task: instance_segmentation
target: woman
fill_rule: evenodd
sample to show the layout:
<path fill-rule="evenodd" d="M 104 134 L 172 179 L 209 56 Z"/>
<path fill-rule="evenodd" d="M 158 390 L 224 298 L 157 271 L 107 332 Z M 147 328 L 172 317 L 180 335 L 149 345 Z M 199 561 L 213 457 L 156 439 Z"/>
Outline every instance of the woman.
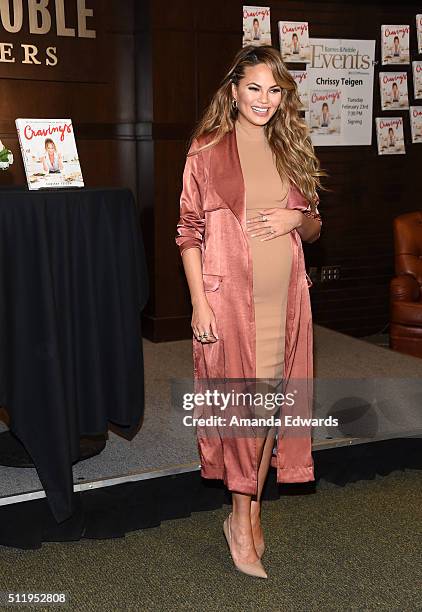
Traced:
<path fill-rule="evenodd" d="M 260 26 L 259 22 L 257 18 L 254 18 L 253 20 L 252 35 L 252 40 L 260 40 L 261 38 Z"/>
<path fill-rule="evenodd" d="M 398 86 L 396 82 L 393 82 L 392 87 L 391 96 L 392 100 L 392 104 L 397 103 L 399 103 L 400 99 L 399 95 L 399 91 Z"/>
<path fill-rule="evenodd" d="M 62 154 L 57 151 L 56 143 L 50 138 L 45 138 L 45 154 L 42 158 L 43 169 L 47 173 L 58 173 L 63 172 L 63 163 Z"/>
<path fill-rule="evenodd" d="M 400 41 L 398 36 L 394 36 L 393 43 L 393 57 L 400 57 L 400 51 L 401 53 L 400 45 Z"/>
<path fill-rule="evenodd" d="M 238 53 L 194 132 L 184 171 L 181 211 L 176 242 L 180 249 L 192 301 L 194 380 L 223 379 L 251 379 L 261 381 L 304 379 L 308 385 L 312 376 L 312 336 L 310 302 L 301 241 L 313 242 L 319 237 L 321 222 L 316 206 L 320 172 L 305 124 L 297 116 L 300 105 L 295 82 L 281 59 L 280 52 L 269 46 L 246 46 Z M 267 578 L 261 559 L 265 547 L 260 518 L 261 494 L 268 471 L 274 444 L 274 428 L 268 427 L 265 436 L 229 436 L 218 428 L 210 433 L 197 429 L 202 477 L 223 479 L 232 494 L 233 510 L 224 523 L 224 530 L 235 566 L 247 574 Z M 277 482 L 302 482 L 314 480 L 309 430 L 301 430 L 294 435 L 280 427 L 277 439 L 277 454 L 272 463 L 277 469 Z M 307 397 L 302 412 L 310 415 L 310 405 Z"/>
<path fill-rule="evenodd" d="M 330 122 L 331 118 L 329 109 L 328 105 L 325 101 L 322 105 L 321 110 L 321 127 L 329 127 Z"/>
<path fill-rule="evenodd" d="M 294 32 L 292 35 L 291 48 L 291 53 L 294 54 L 299 54 L 300 50 L 300 46 L 299 39 L 297 33 Z"/>

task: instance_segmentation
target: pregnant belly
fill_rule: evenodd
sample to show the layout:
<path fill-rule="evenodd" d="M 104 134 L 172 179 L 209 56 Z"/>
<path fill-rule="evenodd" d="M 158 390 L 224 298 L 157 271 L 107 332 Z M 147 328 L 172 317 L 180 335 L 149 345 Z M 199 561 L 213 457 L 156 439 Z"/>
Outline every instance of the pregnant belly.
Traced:
<path fill-rule="evenodd" d="M 288 288 L 290 277 L 292 258 L 291 238 L 290 233 L 263 241 L 261 241 L 262 236 L 248 237 L 252 255 L 253 269 L 253 291 L 255 304 L 261 303 L 278 302 L 284 299 Z M 247 209 L 247 219 L 257 215 L 257 211 L 253 209 Z"/>

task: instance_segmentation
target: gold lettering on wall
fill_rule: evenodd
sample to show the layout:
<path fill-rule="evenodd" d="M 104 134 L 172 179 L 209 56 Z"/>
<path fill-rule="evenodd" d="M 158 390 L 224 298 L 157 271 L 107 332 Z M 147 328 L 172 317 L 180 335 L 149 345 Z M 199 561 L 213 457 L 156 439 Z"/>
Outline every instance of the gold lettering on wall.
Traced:
<path fill-rule="evenodd" d="M 10 7 L 9 0 L 0 0 L 0 12 L 2 25 L 5 30 L 10 33 L 16 33 L 20 31 L 23 25 L 23 7 L 22 0 L 13 0 L 13 19 L 10 11 Z"/>
<path fill-rule="evenodd" d="M 91 27 L 94 17 L 94 10 L 87 5 L 87 0 L 0 0 L 0 37 L 3 32 L 8 35 L 5 41 L 0 41 L 0 63 L 19 63 L 29 65 L 37 65 L 44 64 L 49 67 L 57 66 L 59 62 L 58 46 L 43 47 L 28 41 L 23 44 L 20 36 L 17 45 L 10 41 L 11 35 L 18 35 L 24 30 L 30 34 L 39 36 L 46 35 L 71 38 L 95 39 L 97 35 L 96 30 Z M 73 24 L 69 14 L 69 5 L 71 1 L 76 3 L 76 20 L 73 12 Z"/>
<path fill-rule="evenodd" d="M 51 28 L 51 17 L 47 7 L 49 0 L 28 0 L 29 26 L 30 33 L 39 34 L 47 34 Z"/>
<path fill-rule="evenodd" d="M 78 36 L 86 38 L 96 38 L 96 31 L 87 29 L 87 25 L 86 23 L 87 17 L 93 17 L 93 9 L 86 8 L 86 4 L 85 0 L 77 0 L 78 26 Z"/>
<path fill-rule="evenodd" d="M 63 0 L 55 0 L 56 12 L 56 17 L 57 35 L 62 36 L 75 37 L 75 29 L 73 28 L 66 27 L 65 20 L 65 9 Z"/>
<path fill-rule="evenodd" d="M 52 15 L 55 17 L 55 29 L 57 36 L 70 37 L 91 38 L 96 38 L 96 30 L 88 27 L 87 20 L 94 18 L 94 10 L 86 6 L 86 0 L 76 0 L 77 10 L 77 24 L 73 24 L 77 29 L 66 22 L 66 0 L 54 0 L 54 5 L 55 11 L 51 11 L 52 0 L 17 0 L 0 0 L 0 21 L 1 29 L 8 33 L 14 34 L 19 33 L 22 29 L 27 15 L 28 21 L 28 29 L 30 34 L 44 35 L 49 33 L 53 30 Z M 23 8 L 27 7 L 27 14 L 26 16 Z"/>
<path fill-rule="evenodd" d="M 13 48 L 13 44 L 9 43 L 0 43 L 0 62 L 10 63 L 14 63 L 15 59 L 12 55 Z"/>
<path fill-rule="evenodd" d="M 46 65 L 49 66 L 56 66 L 58 63 L 58 59 L 56 53 L 58 48 L 54 47 L 48 47 L 46 50 L 46 54 L 47 56 L 46 61 Z"/>

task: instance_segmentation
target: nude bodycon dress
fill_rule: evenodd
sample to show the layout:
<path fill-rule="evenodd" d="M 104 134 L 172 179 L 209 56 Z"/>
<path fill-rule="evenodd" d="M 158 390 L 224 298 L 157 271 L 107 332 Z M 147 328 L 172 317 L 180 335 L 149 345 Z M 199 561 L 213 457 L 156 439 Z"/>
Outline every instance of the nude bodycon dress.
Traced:
<path fill-rule="evenodd" d="M 291 238 L 289 233 L 269 240 L 261 242 L 259 237 L 249 237 L 253 264 L 253 288 L 256 326 L 256 378 L 280 380 L 283 375 L 286 311 L 288 289 L 292 262 Z M 276 167 L 272 152 L 266 138 L 263 126 L 245 125 L 237 120 L 235 124 L 238 151 L 246 190 L 246 209 L 247 219 L 259 215 L 258 208 L 286 207 L 289 183 L 282 181 Z"/>

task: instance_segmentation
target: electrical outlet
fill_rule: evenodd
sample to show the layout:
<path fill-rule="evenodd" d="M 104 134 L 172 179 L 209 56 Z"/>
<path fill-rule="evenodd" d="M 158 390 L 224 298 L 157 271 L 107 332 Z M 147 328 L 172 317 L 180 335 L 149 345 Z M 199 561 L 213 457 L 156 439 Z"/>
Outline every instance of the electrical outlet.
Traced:
<path fill-rule="evenodd" d="M 321 269 L 321 282 L 325 282 L 329 281 L 338 280 L 340 279 L 340 266 L 323 266 Z"/>

